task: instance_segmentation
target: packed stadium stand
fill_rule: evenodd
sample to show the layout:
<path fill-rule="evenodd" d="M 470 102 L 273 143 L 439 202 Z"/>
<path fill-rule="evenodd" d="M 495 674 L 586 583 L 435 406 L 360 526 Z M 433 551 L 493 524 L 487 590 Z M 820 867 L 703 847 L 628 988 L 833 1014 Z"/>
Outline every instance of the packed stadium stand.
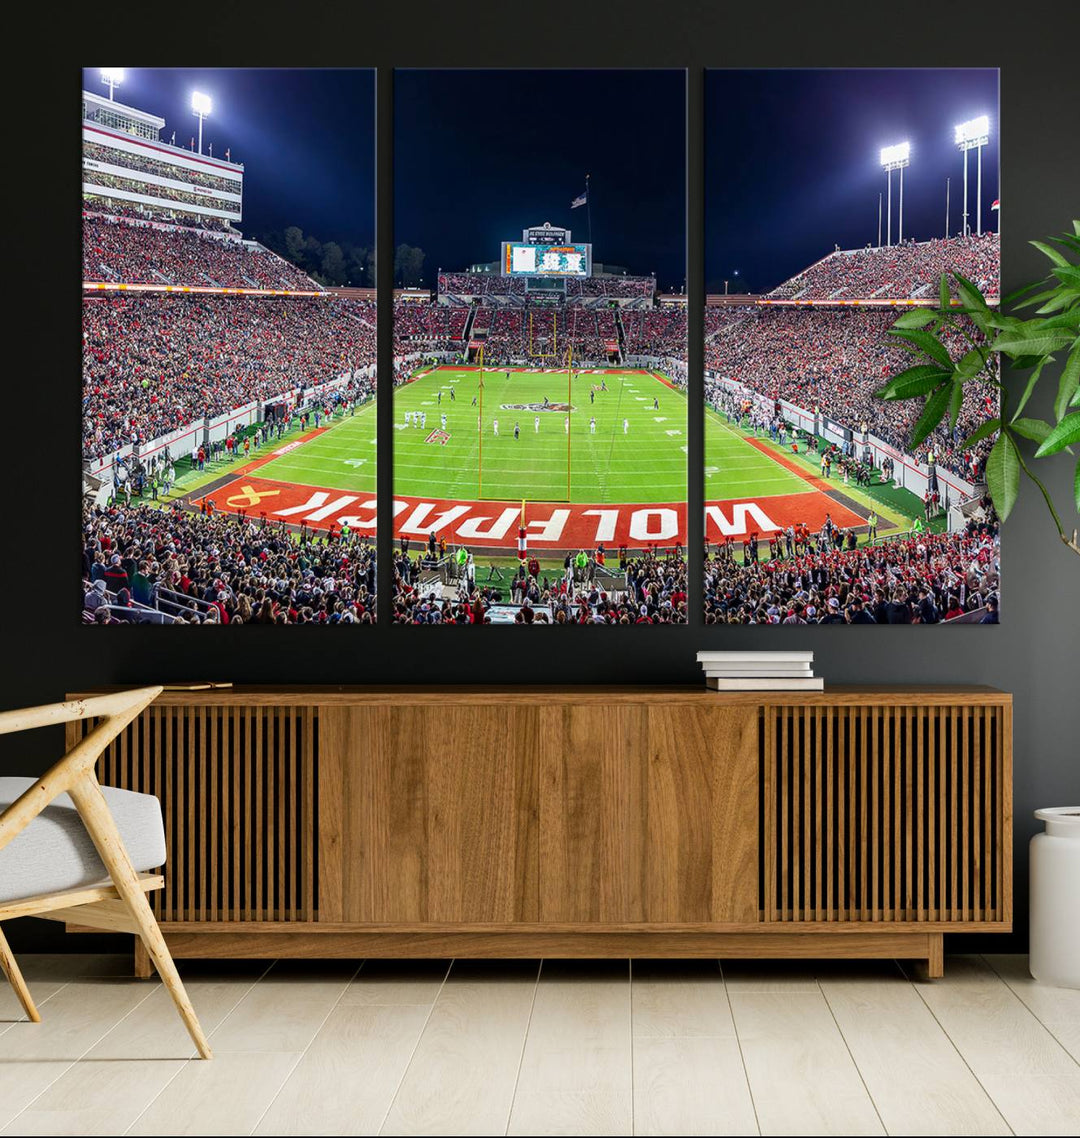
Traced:
<path fill-rule="evenodd" d="M 116 293 L 89 297 L 83 303 L 83 457 L 100 458 L 133 441 L 150 441 L 180 424 L 212 416 L 254 400 L 266 401 L 297 387 L 310 387 L 375 363 L 375 302 L 335 297 L 264 297 L 146 293 Z"/>
<path fill-rule="evenodd" d="M 112 505 L 101 509 L 86 502 L 83 514 L 83 618 L 86 623 L 293 624 L 373 623 L 375 616 L 375 551 L 368 539 L 339 533 L 297 541 L 284 528 L 224 515 L 209 516 L 174 507 L 164 511 L 148 505 Z"/>
<path fill-rule="evenodd" d="M 195 229 L 83 213 L 83 280 L 90 282 L 122 282 L 131 284 L 178 285 L 302 291 L 320 291 L 320 287 L 297 268 L 258 244 L 233 237 L 215 237 Z"/>
<path fill-rule="evenodd" d="M 828 416 L 857 430 L 865 423 L 872 432 L 903 452 L 922 406 L 914 402 L 886 403 L 873 396 L 888 378 L 911 364 L 911 355 L 887 333 L 897 316 L 893 310 L 814 307 L 731 306 L 706 310 L 706 369 L 714 375 L 738 382 L 767 397 L 786 400 L 805 409 L 821 408 Z M 977 472 L 993 441 L 963 452 L 958 444 L 986 417 L 993 390 L 987 386 L 969 385 L 955 431 L 950 431 L 946 422 L 920 449 L 920 455 L 933 448 L 940 464 L 967 478 Z M 951 349 L 956 357 L 969 350 L 967 342 L 958 336 Z M 716 383 L 706 378 L 707 399 L 713 399 L 717 390 Z"/>
<path fill-rule="evenodd" d="M 878 545 L 866 545 L 853 549 L 841 548 L 818 536 L 797 545 L 792 555 L 746 560 L 729 543 L 710 550 L 705 557 L 705 620 L 707 624 L 935 624 L 980 612 L 988 599 L 997 599 L 1000 586 L 998 527 L 988 502 L 985 521 L 972 521 L 963 533 L 919 534 Z"/>
<path fill-rule="evenodd" d="M 398 549 L 394 557 L 394 624 L 490 624 L 492 606 L 509 602 L 518 606 L 514 624 L 561 625 L 594 624 L 679 624 L 687 622 L 687 571 L 684 553 L 678 549 L 668 551 L 644 550 L 625 553 L 611 573 L 601 574 L 594 558 L 589 556 L 587 567 L 577 574 L 571 568 L 571 556 L 566 556 L 563 572 L 543 571 L 535 558 L 523 563 L 510 581 L 499 586 L 478 581 L 456 599 L 441 597 L 441 590 L 426 588 L 420 582 L 425 556 Z"/>
<path fill-rule="evenodd" d="M 957 273 L 976 283 L 986 296 L 996 298 L 1000 295 L 1000 242 L 996 232 L 977 235 L 854 250 L 837 250 L 767 293 L 769 298 L 811 300 L 933 298 L 937 295 L 941 273 Z"/>

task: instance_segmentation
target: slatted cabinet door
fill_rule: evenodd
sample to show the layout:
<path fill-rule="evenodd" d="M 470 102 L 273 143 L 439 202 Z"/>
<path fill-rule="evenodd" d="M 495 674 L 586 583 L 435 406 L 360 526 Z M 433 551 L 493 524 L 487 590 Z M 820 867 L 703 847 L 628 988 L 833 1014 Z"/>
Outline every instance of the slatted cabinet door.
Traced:
<path fill-rule="evenodd" d="M 308 922 L 318 919 L 317 868 L 318 799 L 314 707 L 260 703 L 174 706 L 160 700 L 145 710 L 107 749 L 97 769 L 101 783 L 156 795 L 161 800 L 166 840 L 165 888 L 148 896 L 160 922 L 195 922 L 206 925 L 228 922 Z M 91 721 L 68 724 L 68 746 L 94 727 Z"/>
<path fill-rule="evenodd" d="M 1010 709 L 1007 705 L 895 703 L 835 707 L 803 704 L 771 707 L 766 712 L 761 825 L 765 850 L 761 906 L 768 922 L 994 924 L 1011 922 L 1008 848 L 1011 826 Z"/>

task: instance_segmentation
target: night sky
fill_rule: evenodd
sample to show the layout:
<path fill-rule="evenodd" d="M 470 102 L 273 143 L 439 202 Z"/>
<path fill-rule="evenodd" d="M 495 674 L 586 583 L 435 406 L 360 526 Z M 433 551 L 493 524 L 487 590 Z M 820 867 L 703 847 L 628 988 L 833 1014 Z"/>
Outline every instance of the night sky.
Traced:
<path fill-rule="evenodd" d="M 395 241 L 419 246 L 426 252 L 424 283 L 432 283 L 437 268 L 460 270 L 475 262 L 497 260 L 503 240 L 520 240 L 522 228 L 546 222 L 571 227 L 574 242 L 589 240 L 586 208 L 570 209 L 571 200 L 582 192 L 590 173 L 593 256 L 596 261 L 624 266 L 632 273 L 656 272 L 661 289 L 682 289 L 685 277 L 685 73 L 677 70 L 580 70 L 552 71 L 456 70 L 399 70 L 395 72 Z"/>
<path fill-rule="evenodd" d="M 989 207 L 998 196 L 998 72 L 992 69 L 830 70 L 715 70 L 706 73 L 706 291 L 723 292 L 723 278 L 731 279 L 730 291 L 767 291 L 833 249 L 860 247 L 877 241 L 878 193 L 886 191 L 886 176 L 879 163 L 880 148 L 904 141 L 911 143 L 911 164 L 904 172 L 904 236 L 922 240 L 945 235 L 945 177 L 951 177 L 951 233 L 961 228 L 963 157 L 954 145 L 954 125 L 986 113 L 990 118 L 990 142 L 983 150 L 983 229 L 997 229 L 997 216 Z M 969 154 L 970 226 L 975 229 L 975 151 Z M 893 241 L 897 239 L 898 173 L 893 172 Z M 734 270 L 747 285 L 735 287 Z"/>
<path fill-rule="evenodd" d="M 116 91 L 116 100 L 165 118 L 164 141 L 176 130 L 176 144 L 185 147 L 197 132 L 197 122 L 189 107 L 193 89 L 210 95 L 214 106 L 204 125 L 204 154 L 210 142 L 218 158 L 230 147 L 232 159 L 245 165 L 243 219 L 240 228 L 248 235 L 295 225 L 325 241 L 336 240 L 367 246 L 374 244 L 375 155 L 374 70 L 186 69 L 128 68 L 125 81 Z M 106 96 L 109 89 L 100 82 L 100 67 L 83 69 L 83 89 Z"/>

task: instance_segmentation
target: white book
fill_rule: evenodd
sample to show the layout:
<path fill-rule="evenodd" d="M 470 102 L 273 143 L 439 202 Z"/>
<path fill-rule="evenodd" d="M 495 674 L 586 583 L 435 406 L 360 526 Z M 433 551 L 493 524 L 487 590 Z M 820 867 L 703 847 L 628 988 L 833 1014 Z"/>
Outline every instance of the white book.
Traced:
<path fill-rule="evenodd" d="M 749 651 L 745 652 L 727 651 L 699 651 L 696 656 L 697 662 L 729 665 L 739 663 L 771 663 L 786 662 L 811 663 L 814 655 L 812 651 Z"/>
<path fill-rule="evenodd" d="M 792 669 L 809 673 L 812 669 L 811 662 L 781 660 L 773 661 L 751 661 L 745 662 L 725 661 L 704 661 L 701 665 L 704 670 L 709 671 L 714 669 L 743 671 L 748 674 L 767 674 L 775 668 Z"/>
<path fill-rule="evenodd" d="M 710 689 L 720 691 L 823 691 L 824 683 L 823 678 L 810 678 L 706 678 L 706 686 Z"/>
<path fill-rule="evenodd" d="M 814 678 L 810 667 L 797 665 L 789 667 L 782 665 L 775 665 L 759 668 L 742 665 L 722 668 L 718 667 L 709 667 L 704 670 L 706 678 L 740 678 L 757 679 L 780 678 Z"/>

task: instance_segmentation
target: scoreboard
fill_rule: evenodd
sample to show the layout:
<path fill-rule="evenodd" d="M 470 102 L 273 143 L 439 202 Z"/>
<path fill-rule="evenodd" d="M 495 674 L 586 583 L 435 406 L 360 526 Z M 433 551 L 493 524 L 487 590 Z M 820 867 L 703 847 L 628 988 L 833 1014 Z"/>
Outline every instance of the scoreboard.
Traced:
<path fill-rule="evenodd" d="M 502 275 L 530 277 L 587 277 L 591 275 L 591 247 L 587 244 L 575 244 L 559 245 L 504 242 L 502 248 Z"/>

